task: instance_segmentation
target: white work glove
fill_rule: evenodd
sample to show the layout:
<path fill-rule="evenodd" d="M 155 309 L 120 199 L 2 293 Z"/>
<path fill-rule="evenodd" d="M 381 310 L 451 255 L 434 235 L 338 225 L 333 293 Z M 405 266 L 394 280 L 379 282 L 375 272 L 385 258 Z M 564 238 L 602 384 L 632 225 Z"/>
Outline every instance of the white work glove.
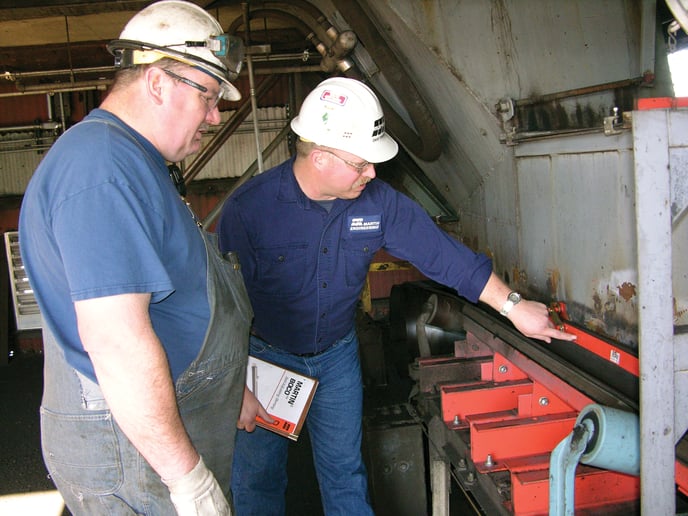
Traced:
<path fill-rule="evenodd" d="M 226 498 L 213 474 L 205 465 L 201 456 L 197 465 L 188 473 L 180 478 L 172 480 L 161 479 L 169 489 L 171 500 L 179 516 L 231 516 L 231 510 Z"/>

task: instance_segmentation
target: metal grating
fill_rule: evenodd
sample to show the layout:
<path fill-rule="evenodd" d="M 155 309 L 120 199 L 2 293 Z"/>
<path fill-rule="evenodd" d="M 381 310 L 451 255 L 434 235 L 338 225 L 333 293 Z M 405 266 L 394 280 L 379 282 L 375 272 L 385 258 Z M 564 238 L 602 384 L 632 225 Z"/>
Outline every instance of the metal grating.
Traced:
<path fill-rule="evenodd" d="M 11 290 L 17 329 L 18 330 L 40 329 L 42 327 L 40 310 L 29 282 L 20 253 L 18 231 L 10 231 L 4 233 Z"/>

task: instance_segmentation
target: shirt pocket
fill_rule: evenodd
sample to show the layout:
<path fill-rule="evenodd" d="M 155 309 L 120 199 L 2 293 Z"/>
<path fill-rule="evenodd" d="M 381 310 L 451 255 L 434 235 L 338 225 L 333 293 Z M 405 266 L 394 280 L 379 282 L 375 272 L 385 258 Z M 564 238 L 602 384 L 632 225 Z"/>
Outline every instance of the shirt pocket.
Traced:
<path fill-rule="evenodd" d="M 342 248 L 344 256 L 346 273 L 346 283 L 348 287 L 361 288 L 365 281 L 370 265 L 375 254 L 382 247 L 382 235 L 372 237 L 348 239 L 342 241 Z"/>
<path fill-rule="evenodd" d="M 276 296 L 285 296 L 294 295 L 302 291 L 305 281 L 308 262 L 307 257 L 308 243 L 292 243 L 286 245 L 257 249 L 256 253 L 257 259 L 257 266 L 256 270 L 257 276 L 256 287 L 259 291 Z"/>

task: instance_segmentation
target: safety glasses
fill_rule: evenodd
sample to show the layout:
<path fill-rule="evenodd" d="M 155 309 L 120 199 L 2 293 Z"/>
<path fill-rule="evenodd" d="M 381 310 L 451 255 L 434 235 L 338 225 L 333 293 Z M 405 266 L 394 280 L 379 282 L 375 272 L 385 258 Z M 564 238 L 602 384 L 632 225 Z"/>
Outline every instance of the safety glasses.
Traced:
<path fill-rule="evenodd" d="M 358 174 L 362 174 L 368 167 L 372 165 L 372 163 L 367 161 L 360 162 L 356 163 L 345 159 L 333 152 L 329 150 L 322 148 L 317 148 L 322 152 L 330 154 L 334 156 L 355 170 Z"/>
<path fill-rule="evenodd" d="M 180 75 L 168 69 L 161 68 L 167 75 L 180 82 L 186 85 L 196 89 L 204 93 L 208 93 L 208 88 L 186 77 Z M 217 105 L 222 95 L 219 94 L 215 96 L 200 95 L 207 107 L 208 111 L 212 111 Z"/>

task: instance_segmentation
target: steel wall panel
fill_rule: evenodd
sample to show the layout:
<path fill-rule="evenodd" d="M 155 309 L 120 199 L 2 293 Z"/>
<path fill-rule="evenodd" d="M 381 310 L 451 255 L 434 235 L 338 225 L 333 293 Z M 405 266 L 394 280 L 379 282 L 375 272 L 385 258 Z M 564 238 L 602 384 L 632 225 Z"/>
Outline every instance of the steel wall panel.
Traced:
<path fill-rule="evenodd" d="M 521 144 L 516 153 L 519 197 L 519 218 L 520 264 L 528 290 L 548 291 L 550 298 L 566 300 L 572 318 L 581 324 L 600 333 L 613 336 L 632 347 L 637 347 L 636 327 L 637 323 L 636 289 L 637 279 L 632 142 L 629 134 L 607 137 L 600 133 Z"/>
<path fill-rule="evenodd" d="M 23 194 L 34 171 L 42 159 L 44 154 L 36 151 L 23 151 L 19 152 L 6 152 L 0 153 L 0 195 L 23 195 Z"/>
<path fill-rule="evenodd" d="M 202 171 L 195 180 L 240 177 L 257 158 L 256 138 L 253 129 L 252 114 L 239 126 L 239 128 L 224 144 L 206 165 Z M 270 108 L 260 108 L 258 116 L 260 134 L 259 138 L 261 151 L 263 151 L 288 122 L 286 107 L 272 107 Z M 264 169 L 266 170 L 280 163 L 289 157 L 289 147 L 285 139 L 268 158 L 264 160 Z M 211 139 L 216 131 L 210 131 L 204 137 L 203 142 L 205 146 Z M 232 116 L 233 112 L 229 111 L 222 114 L 223 123 Z M 184 165 L 188 166 L 193 163 L 195 156 L 191 156 L 184 161 Z"/>

